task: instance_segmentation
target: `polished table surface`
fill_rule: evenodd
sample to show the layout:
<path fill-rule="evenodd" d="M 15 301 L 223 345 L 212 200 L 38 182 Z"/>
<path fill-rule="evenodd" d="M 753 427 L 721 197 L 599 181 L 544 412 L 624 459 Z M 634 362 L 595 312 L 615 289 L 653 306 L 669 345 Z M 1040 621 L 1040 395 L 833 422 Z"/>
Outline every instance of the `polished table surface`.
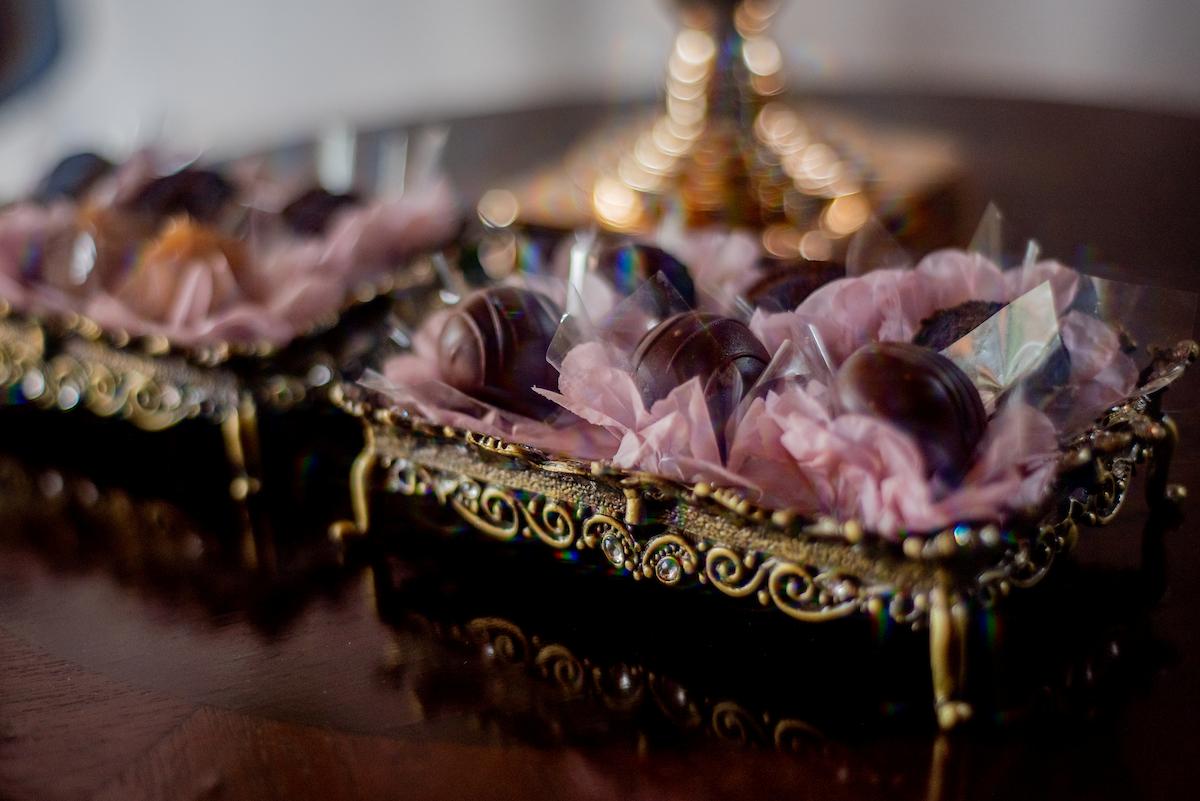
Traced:
<path fill-rule="evenodd" d="M 329 523 L 347 514 L 346 474 L 360 440 L 355 422 L 326 410 L 263 423 L 268 491 L 252 510 L 226 502 L 218 441 L 200 424 L 152 436 L 75 415 L 41 415 L 6 408 L 0 412 L 0 799 L 485 798 L 571 797 L 1022 798 L 1184 798 L 1194 794 L 1200 757 L 1200 559 L 1189 518 L 1134 499 L 1114 526 L 1084 532 L 1077 552 L 1047 583 L 979 623 L 973 646 L 981 714 L 966 730 L 940 736 L 930 714 L 925 634 L 857 623 L 811 627 L 726 607 L 721 599 L 630 584 L 520 550 L 480 543 L 425 508 L 382 508 L 374 537 L 340 552 L 324 536 Z M 860 96 L 830 100 L 865 118 L 947 131 L 957 137 L 972 175 L 971 216 L 993 198 L 1015 230 L 1038 236 L 1045 252 L 1130 281 L 1200 290 L 1200 119 L 1011 101 Z M 612 113 L 606 109 L 568 107 L 455 121 L 447 152 L 448 168 L 468 196 L 511 170 L 530 167 Z M 1200 490 L 1200 415 L 1194 376 L 1168 394 L 1183 434 L 1172 478 Z"/>

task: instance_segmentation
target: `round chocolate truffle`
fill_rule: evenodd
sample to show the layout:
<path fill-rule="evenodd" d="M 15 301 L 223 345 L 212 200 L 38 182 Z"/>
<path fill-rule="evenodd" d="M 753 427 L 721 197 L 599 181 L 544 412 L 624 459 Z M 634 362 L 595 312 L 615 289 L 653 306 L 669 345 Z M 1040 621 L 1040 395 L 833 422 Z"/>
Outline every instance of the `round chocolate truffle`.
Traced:
<path fill-rule="evenodd" d="M 542 417 L 554 409 L 556 404 L 534 392 L 532 387 L 553 388 L 557 386 L 557 373 L 545 358 L 559 321 L 552 303 L 539 293 L 515 287 L 496 287 L 480 291 L 465 299 L 447 319 L 439 338 L 440 370 L 446 383 L 463 392 L 500 408 L 533 418 Z"/>
<path fill-rule="evenodd" d="M 940 310 L 921 322 L 922 326 L 914 336 L 913 343 L 938 351 L 942 351 L 996 314 L 1005 306 L 1001 303 L 978 300 L 971 300 L 950 308 Z M 1023 380 L 1024 400 L 1036 404 L 1059 391 L 1069 380 L 1071 361 L 1068 351 L 1062 347 L 1056 347 L 1041 365 Z"/>
<path fill-rule="evenodd" d="M 665 397 L 676 387 L 695 377 L 699 377 L 719 443 L 724 451 L 723 433 L 726 422 L 744 396 L 759 378 L 769 362 L 770 356 L 748 327 L 736 320 L 709 313 L 690 311 L 671 316 L 646 334 L 636 348 L 633 359 L 635 380 L 647 406 Z"/>
<path fill-rule="evenodd" d="M 889 342 L 864 345 L 852 354 L 840 368 L 835 378 L 836 398 L 842 412 L 876 416 L 891 422 L 914 437 L 924 457 L 927 472 L 951 485 L 959 484 L 972 463 L 975 450 L 986 429 L 987 417 L 979 393 L 964 372 L 951 361 L 937 352 L 911 343 Z"/>
<path fill-rule="evenodd" d="M 928 318 L 922 320 L 921 327 L 912 339 L 913 343 L 939 351 L 943 350 L 989 319 L 1004 307 L 1002 303 L 979 300 L 970 300 L 949 308 L 938 310 Z"/>
<path fill-rule="evenodd" d="M 842 265 L 829 262 L 811 261 L 787 261 L 766 260 L 760 265 L 762 276 L 747 290 L 747 298 L 754 306 L 771 311 L 790 311 L 795 309 L 814 291 L 825 284 L 845 276 L 845 271 Z"/>
<path fill-rule="evenodd" d="M 88 152 L 81 152 L 64 157 L 41 181 L 34 194 L 35 199 L 42 203 L 48 203 L 59 198 L 79 199 L 101 178 L 112 170 L 114 165 L 106 159 L 94 153 Z"/>
<path fill-rule="evenodd" d="M 686 267 L 667 252 L 654 246 L 627 242 L 619 245 L 602 248 L 597 257 L 596 272 L 604 278 L 623 296 L 629 296 L 644 282 L 660 271 L 690 307 L 696 304 L 696 294 L 694 284 Z"/>
<path fill-rule="evenodd" d="M 324 233 L 333 217 L 337 212 L 360 203 L 356 194 L 331 193 L 319 187 L 312 187 L 301 194 L 285 206 L 281 213 L 284 220 L 294 232 L 305 235 L 319 235 Z"/>
<path fill-rule="evenodd" d="M 174 173 L 157 178 L 149 182 L 129 201 L 128 206 L 133 210 L 161 217 L 183 213 L 201 221 L 212 222 L 235 193 L 235 186 L 218 172 L 196 168 L 185 168 Z"/>

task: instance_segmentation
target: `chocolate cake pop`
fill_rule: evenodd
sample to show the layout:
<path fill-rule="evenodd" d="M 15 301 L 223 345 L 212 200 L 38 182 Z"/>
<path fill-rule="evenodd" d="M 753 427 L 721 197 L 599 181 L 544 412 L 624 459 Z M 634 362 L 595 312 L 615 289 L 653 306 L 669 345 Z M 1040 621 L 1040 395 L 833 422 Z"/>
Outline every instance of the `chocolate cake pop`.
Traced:
<path fill-rule="evenodd" d="M 768 352 L 747 327 L 739 321 L 714 314 L 691 311 L 670 316 L 643 336 L 633 356 L 635 380 L 647 406 L 665 397 L 676 387 L 693 378 L 699 378 L 722 451 L 724 446 L 722 433 L 726 423 L 740 401 L 761 375 L 770 359 Z"/>
<path fill-rule="evenodd" d="M 447 319 L 439 338 L 439 358 L 442 375 L 447 384 L 463 392 L 500 408 L 533 418 L 543 417 L 555 408 L 554 403 L 533 392 L 533 387 L 552 388 L 557 387 L 557 371 L 545 360 L 548 348 L 560 322 L 552 303 L 540 293 L 513 287 L 496 287 L 480 291 L 465 299 Z"/>
<path fill-rule="evenodd" d="M 887 420 L 913 436 L 924 457 L 927 472 L 951 485 L 958 485 L 969 468 L 987 425 L 986 413 L 979 394 L 964 372 L 951 361 L 934 350 L 909 343 L 888 342 L 864 345 L 850 356 L 838 371 L 834 382 L 837 401 L 842 413 L 872 415 Z"/>

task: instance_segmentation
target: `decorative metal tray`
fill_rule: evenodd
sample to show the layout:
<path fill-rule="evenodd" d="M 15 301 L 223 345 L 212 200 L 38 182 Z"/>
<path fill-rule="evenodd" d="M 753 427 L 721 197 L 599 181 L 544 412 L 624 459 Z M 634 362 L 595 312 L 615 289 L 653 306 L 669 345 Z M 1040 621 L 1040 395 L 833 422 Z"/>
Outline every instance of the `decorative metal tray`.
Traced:
<path fill-rule="evenodd" d="M 280 348 L 241 349 L 228 344 L 207 348 L 182 348 L 161 337 L 130 337 L 104 329 L 83 317 L 38 319 L 10 311 L 0 299 L 0 405 L 26 405 L 63 411 L 84 409 L 99 417 L 123 419 L 144 430 L 160 431 L 192 418 L 220 425 L 232 473 L 231 493 L 240 498 L 254 493 L 259 486 L 257 416 L 259 408 L 282 411 L 310 401 L 322 400 L 341 372 L 360 360 L 385 333 L 391 291 L 415 291 L 430 284 L 430 258 L 422 255 L 358 293 L 337 318 Z"/>
<path fill-rule="evenodd" d="M 532 448 L 469 431 L 431 425 L 391 406 L 384 397 L 358 386 L 335 387 L 334 401 L 364 422 L 365 445 L 351 472 L 354 520 L 334 524 L 333 536 L 368 532 L 371 490 L 432 498 L 484 535 L 498 540 L 535 542 L 626 575 L 672 587 L 701 586 L 724 595 L 773 608 L 802 622 L 828 621 L 854 615 L 884 616 L 899 624 L 928 629 L 934 700 L 938 724 L 948 729 L 970 718 L 972 710 L 965 694 L 967 628 L 971 609 L 992 607 L 1013 590 L 1037 584 L 1076 539 L 1079 525 L 1106 524 L 1120 511 L 1136 468 L 1145 464 L 1151 499 L 1177 499 L 1183 490 L 1166 484 L 1166 472 L 1176 437 L 1174 423 L 1162 412 L 1162 392 L 1200 352 L 1195 342 L 1186 341 L 1156 354 L 1134 397 L 1110 409 L 1089 430 L 1061 447 L 1057 485 L 1041 516 L 1001 526 L 965 524 L 898 543 L 884 541 L 854 521 L 803 517 L 754 505 L 738 491 L 702 484 L 684 485 L 651 474 L 621 470 L 604 463 L 559 458 Z M 396 536 L 387 528 L 376 528 L 373 536 Z"/>

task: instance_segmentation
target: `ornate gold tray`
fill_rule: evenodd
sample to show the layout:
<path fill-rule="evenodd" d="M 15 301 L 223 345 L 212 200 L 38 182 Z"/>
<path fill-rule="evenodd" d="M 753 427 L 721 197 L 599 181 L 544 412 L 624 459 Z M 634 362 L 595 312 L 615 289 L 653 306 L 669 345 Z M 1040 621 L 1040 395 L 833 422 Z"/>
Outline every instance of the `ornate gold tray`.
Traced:
<path fill-rule="evenodd" d="M 384 335 L 383 323 L 390 305 L 389 294 L 429 286 L 433 269 L 428 256 L 419 257 L 374 283 L 361 287 L 335 320 L 325 322 L 281 348 L 224 343 L 204 348 L 184 348 L 161 337 L 133 337 L 104 329 L 85 317 L 35 318 L 10 311 L 0 298 L 0 405 L 31 405 L 40 409 L 67 411 L 84 409 L 99 417 L 125 420 L 144 430 L 161 431 L 189 419 L 202 419 L 220 425 L 232 473 L 231 494 L 241 499 L 259 488 L 257 415 L 260 407 L 281 412 L 307 402 L 324 400 L 343 368 L 361 356 L 365 341 L 374 342 Z"/>
<path fill-rule="evenodd" d="M 370 493 L 377 487 L 388 493 L 432 498 L 484 535 L 498 540 L 535 542 L 631 577 L 673 587 L 693 586 L 771 608 L 805 623 L 866 615 L 928 630 L 934 699 L 939 725 L 949 729 L 972 716 L 964 692 L 968 619 L 971 608 L 991 608 L 1012 591 L 1037 584 L 1077 536 L 1079 524 L 1104 524 L 1119 512 L 1137 466 L 1147 465 L 1147 489 L 1153 500 L 1180 498 L 1182 489 L 1166 485 L 1166 471 L 1176 437 L 1174 423 L 1162 412 L 1161 393 L 1200 352 L 1189 340 L 1157 354 L 1142 377 L 1137 395 L 1108 411 L 1089 430 L 1061 447 L 1057 489 L 1040 516 L 1005 525 L 967 523 L 895 544 L 881 539 L 854 521 L 807 517 L 755 505 L 736 491 L 703 484 L 686 485 L 600 463 L 561 458 L 474 432 L 431 425 L 391 406 L 385 398 L 360 386 L 335 387 L 334 401 L 364 422 L 365 447 L 352 468 L 351 485 L 355 520 L 334 524 L 333 536 L 369 532 Z M 375 528 L 375 537 L 394 536 L 388 528 Z"/>

